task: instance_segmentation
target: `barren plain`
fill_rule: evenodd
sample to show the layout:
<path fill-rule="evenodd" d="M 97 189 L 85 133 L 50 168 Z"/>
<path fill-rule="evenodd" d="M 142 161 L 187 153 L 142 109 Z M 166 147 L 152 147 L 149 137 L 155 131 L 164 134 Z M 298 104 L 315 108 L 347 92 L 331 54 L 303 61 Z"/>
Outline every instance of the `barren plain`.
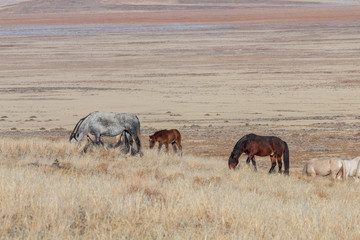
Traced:
<path fill-rule="evenodd" d="M 80 118 L 93 111 L 114 112 L 133 112 L 141 119 L 144 144 L 148 133 L 165 128 L 178 128 L 184 135 L 184 148 L 187 153 L 202 156 L 218 156 L 225 160 L 237 139 L 246 134 L 252 132 L 262 135 L 276 135 L 289 142 L 292 166 L 298 166 L 311 157 L 328 156 L 357 157 L 360 137 L 359 126 L 359 37 L 359 6 L 332 2 L 321 2 L 314 6 L 306 2 L 284 5 L 272 2 L 274 6 L 250 4 L 209 4 L 200 9 L 199 4 L 187 4 L 189 10 L 182 4 L 169 4 L 165 10 L 149 10 L 149 5 L 139 6 L 133 11 L 124 8 L 126 3 L 105 15 L 102 9 L 95 8 L 92 15 L 73 7 L 73 12 L 63 14 L 51 9 L 44 13 L 29 10 L 26 6 L 34 6 L 34 1 L 26 1 L 11 7 L 3 7 L 0 24 L 1 28 L 0 61 L 1 120 L 0 130 L 3 137 L 21 136 L 42 137 L 66 137 Z"/>
<path fill-rule="evenodd" d="M 176 127 L 182 134 L 184 156 L 196 158 L 194 170 L 200 165 L 206 168 L 207 162 L 219 170 L 220 182 L 227 182 L 227 159 L 237 140 L 245 134 L 276 135 L 288 143 L 290 150 L 290 177 L 292 182 L 299 181 L 292 176 L 300 176 L 303 163 L 312 158 L 336 158 L 349 159 L 360 155 L 360 58 L 360 1 L 227 1 L 141 1 L 136 4 L 126 1 L 89 1 L 85 4 L 74 1 L 0 1 L 0 135 L 3 153 L 10 151 L 6 142 L 29 143 L 46 141 L 45 145 L 55 142 L 62 153 L 57 157 L 51 154 L 41 160 L 46 164 L 51 164 L 55 158 L 64 161 L 61 156 L 71 156 L 63 145 L 78 120 L 93 111 L 136 113 L 140 120 L 143 147 L 148 148 L 147 136 L 157 130 Z M 316 182 L 316 197 L 334 200 L 328 182 Z M 278 236 L 267 229 L 250 236 L 269 238 Z M 269 158 L 256 158 L 260 168 L 267 170 L 270 166 Z M 12 166 L 11 162 L 4 158 L 12 154 L 2 154 L 2 166 Z M 241 173 L 231 173 L 230 179 L 241 179 Z M 32 163 L 35 159 L 27 159 L 13 164 Z M 231 239 L 238 235 L 211 235 Z M 249 172 L 245 181 L 254 181 Z M 239 164 L 244 165 L 246 156 L 242 156 Z M 213 175 L 209 184 L 217 184 Z M 140 235 L 126 235 L 151 238 L 136 232 Z M 351 186 L 352 194 L 359 190 Z M 146 157 L 145 166 L 151 165 Z M 267 182 L 264 175 L 259 181 Z M 69 160 L 73 166 L 77 160 Z M 279 183 L 278 177 L 270 177 Z M 107 155 L 102 151 L 98 157 Z M 154 153 L 146 151 L 152 158 Z M 110 165 L 116 165 L 113 158 Z M 191 165 L 187 157 L 184 161 Z M 86 163 L 84 168 L 93 165 Z M 202 234 L 194 236 L 205 238 Z"/>

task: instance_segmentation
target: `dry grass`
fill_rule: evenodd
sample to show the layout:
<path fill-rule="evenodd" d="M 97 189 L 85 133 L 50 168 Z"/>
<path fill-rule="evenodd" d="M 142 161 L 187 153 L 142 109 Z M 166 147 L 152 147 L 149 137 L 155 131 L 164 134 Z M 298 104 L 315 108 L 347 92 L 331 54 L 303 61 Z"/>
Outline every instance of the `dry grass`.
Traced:
<path fill-rule="evenodd" d="M 0 141 L 0 193 L 1 213 L 0 238 L 57 239 L 299 239 L 358 239 L 360 235 L 358 224 L 360 216 L 357 204 L 360 200 L 359 187 L 352 182 L 337 182 L 321 178 L 311 179 L 298 176 L 298 170 L 292 170 L 292 176 L 269 175 L 262 169 L 256 174 L 246 167 L 230 172 L 225 161 L 187 156 L 181 157 L 156 153 L 156 151 L 144 150 L 144 158 L 123 156 L 114 151 L 95 150 L 85 155 L 69 145 L 65 140 L 56 142 L 38 139 L 17 140 L 6 138 Z M 52 165 L 56 158 L 60 163 L 56 166 Z"/>

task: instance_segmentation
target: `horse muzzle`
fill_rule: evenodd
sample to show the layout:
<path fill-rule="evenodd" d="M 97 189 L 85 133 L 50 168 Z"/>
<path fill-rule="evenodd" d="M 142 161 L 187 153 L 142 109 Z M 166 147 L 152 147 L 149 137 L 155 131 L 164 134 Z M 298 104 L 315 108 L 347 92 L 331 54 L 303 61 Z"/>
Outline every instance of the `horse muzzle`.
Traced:
<path fill-rule="evenodd" d="M 238 164 L 238 160 L 233 158 L 233 156 L 230 156 L 228 160 L 228 163 L 229 169 L 235 169 Z"/>
<path fill-rule="evenodd" d="M 230 170 L 231 169 L 235 169 L 236 167 L 236 165 L 234 164 L 228 164 Z"/>

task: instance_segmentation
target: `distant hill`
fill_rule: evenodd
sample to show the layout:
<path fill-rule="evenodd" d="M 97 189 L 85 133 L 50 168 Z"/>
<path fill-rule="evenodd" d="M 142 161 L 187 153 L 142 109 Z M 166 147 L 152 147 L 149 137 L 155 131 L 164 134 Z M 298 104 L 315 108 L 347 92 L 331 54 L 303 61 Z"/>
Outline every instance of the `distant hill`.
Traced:
<path fill-rule="evenodd" d="M 165 11 L 188 10 L 218 10 L 232 9 L 242 7 L 271 7 L 275 6 L 280 7 L 299 6 L 332 5 L 339 5 L 344 4 L 344 1 L 338 0 L 298 0 L 294 1 L 290 0 L 215 0 L 146 0 L 131 1 L 127 0 L 88 0 L 84 1 L 78 0 L 24 0 L 26 1 L 16 0 L 12 1 L 8 0 L 0 1 L 0 13 L 19 14 L 31 14 L 66 13 L 73 13 L 77 12 L 81 13 L 104 12 L 119 12 L 124 11 L 128 12 L 133 11 Z M 356 0 L 357 1 L 346 1 L 347 4 L 355 3 L 359 3 L 360 1 Z"/>

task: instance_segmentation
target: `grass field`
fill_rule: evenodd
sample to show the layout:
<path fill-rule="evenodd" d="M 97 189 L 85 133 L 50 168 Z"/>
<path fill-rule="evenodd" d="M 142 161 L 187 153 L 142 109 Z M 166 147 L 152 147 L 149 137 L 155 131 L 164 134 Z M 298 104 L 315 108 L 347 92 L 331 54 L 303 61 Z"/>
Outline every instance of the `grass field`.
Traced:
<path fill-rule="evenodd" d="M 360 155 L 360 107 L 359 103 L 360 81 L 359 47 L 360 35 L 360 0 L 269 0 L 265 1 L 163 0 L 130 1 L 126 0 L 79 1 L 69 0 L 0 0 L 0 239 L 360 239 L 359 185 L 352 180 L 336 181 L 326 178 L 308 178 L 301 175 L 303 164 L 311 158 L 332 158 L 351 159 Z M 78 120 L 94 111 L 135 113 L 139 117 L 144 153 L 143 158 L 120 155 L 119 150 L 94 149 L 85 155 L 66 140 Z M 245 165 L 245 155 L 240 158 L 240 167 L 233 171 L 229 170 L 226 161 L 237 140 L 248 133 L 277 136 L 288 143 L 290 151 L 290 176 L 267 175 L 270 165 L 269 157 L 256 159 L 259 172 L 254 172 Z M 148 150 L 148 135 L 165 128 L 176 128 L 182 133 L 183 157 Z"/>
<path fill-rule="evenodd" d="M 225 160 L 197 157 L 189 155 L 181 157 L 144 149 L 144 158 L 119 155 L 118 150 L 93 149 L 90 153 L 84 155 L 76 148 L 64 140 L 54 141 L 37 138 L 20 140 L 8 138 L 0 141 L 0 188 L 1 216 L 0 239 L 13 239 L 356 239 L 360 238 L 358 203 L 360 199 L 358 192 L 358 185 L 352 181 L 343 182 L 322 178 L 309 179 L 300 175 L 300 169 L 292 169 L 290 177 L 275 174 L 269 176 L 266 169 L 260 169 L 256 174 L 242 162 L 240 169 L 230 171 Z M 59 165 L 52 165 L 57 158 Z"/>

